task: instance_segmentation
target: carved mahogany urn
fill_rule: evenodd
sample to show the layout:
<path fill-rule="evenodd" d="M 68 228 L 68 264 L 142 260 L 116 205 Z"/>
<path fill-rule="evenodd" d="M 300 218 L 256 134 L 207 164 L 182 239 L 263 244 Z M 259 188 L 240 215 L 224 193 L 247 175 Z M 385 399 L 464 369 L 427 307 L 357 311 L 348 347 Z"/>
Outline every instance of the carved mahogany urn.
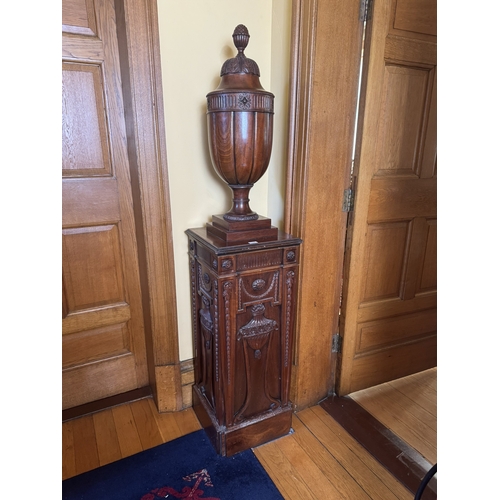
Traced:
<path fill-rule="evenodd" d="M 209 146 L 212 163 L 216 171 L 233 191 L 233 207 L 221 217 L 228 223 L 239 223 L 239 230 L 253 228 L 251 223 L 246 226 L 242 223 L 254 221 L 262 226 L 259 215 L 251 210 L 249 204 L 249 192 L 253 185 L 261 178 L 268 168 L 272 147 L 274 95 L 264 90 L 259 82 L 260 72 L 257 63 L 245 56 L 244 52 L 250 37 L 246 26 L 238 25 L 232 34 L 234 43 L 238 51 L 237 55 L 224 63 L 221 70 L 221 82 L 216 90 L 207 94 L 207 111 Z M 226 224 L 222 229 L 227 231 L 232 229 Z"/>

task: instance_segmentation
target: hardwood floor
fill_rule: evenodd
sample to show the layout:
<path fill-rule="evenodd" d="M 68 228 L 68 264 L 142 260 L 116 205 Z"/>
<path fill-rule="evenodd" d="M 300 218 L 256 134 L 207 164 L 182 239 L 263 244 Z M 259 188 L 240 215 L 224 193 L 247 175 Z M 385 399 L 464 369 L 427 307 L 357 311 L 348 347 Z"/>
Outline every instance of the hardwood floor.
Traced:
<path fill-rule="evenodd" d="M 417 374 L 383 384 L 351 394 L 350 398 L 356 401 L 379 421 L 415 449 L 427 460 L 433 464 L 437 462 L 437 367 Z"/>
<path fill-rule="evenodd" d="M 253 449 L 255 454 L 286 500 L 321 499 L 345 499 L 412 500 L 414 496 L 338 423 L 322 407 L 318 405 L 296 413 L 293 418 L 293 433 L 287 436 Z M 175 413 L 158 414 L 152 399 L 147 398 L 68 421 L 63 423 L 63 480 L 73 476 L 158 445 L 199 429 L 200 425 L 191 409 Z M 408 386 L 404 386 L 403 379 L 352 395 L 378 418 L 382 419 L 400 433 L 402 439 L 415 439 L 414 444 L 419 445 L 417 437 L 426 436 L 425 453 L 435 450 L 434 434 L 426 429 L 436 429 L 427 413 L 435 416 L 435 395 L 424 387 L 432 387 L 435 372 L 428 377 L 419 376 L 407 381 Z M 387 407 L 388 403 L 399 405 L 391 420 Z M 414 412 L 408 409 L 414 405 L 421 407 Z M 380 404 L 376 404 L 377 396 L 383 397 Z"/>
<path fill-rule="evenodd" d="M 426 382 L 436 378 L 436 371 L 429 371 L 394 382 L 398 389 L 387 384 L 342 397 L 331 396 L 321 402 L 320 406 L 372 455 L 380 463 L 411 492 L 416 492 L 420 487 L 424 478 L 436 462 L 436 424 L 435 419 L 436 409 L 430 398 L 424 406 L 415 402 L 423 399 L 419 396 L 429 393 L 429 386 Z M 437 496 L 437 479 L 434 474 L 423 491 L 422 500 L 435 500 Z M 405 401 L 407 388 L 413 388 L 413 398 Z M 425 452 L 434 461 L 430 462 L 414 446 Z M 363 402 L 369 411 L 355 400 Z M 435 384 L 430 392 L 435 392 Z"/>
<path fill-rule="evenodd" d="M 293 500 L 312 499 L 375 499 L 380 500 L 413 499 L 413 495 L 383 467 L 333 419 L 318 405 L 298 413 L 294 418 L 293 424 L 295 433 L 257 448 L 254 452 L 285 498 Z"/>
<path fill-rule="evenodd" d="M 63 480 L 172 440 L 202 428 L 191 408 L 180 412 L 159 414 L 152 399 L 146 398 L 71 420 L 63 423 L 62 430 L 62 476 Z"/>

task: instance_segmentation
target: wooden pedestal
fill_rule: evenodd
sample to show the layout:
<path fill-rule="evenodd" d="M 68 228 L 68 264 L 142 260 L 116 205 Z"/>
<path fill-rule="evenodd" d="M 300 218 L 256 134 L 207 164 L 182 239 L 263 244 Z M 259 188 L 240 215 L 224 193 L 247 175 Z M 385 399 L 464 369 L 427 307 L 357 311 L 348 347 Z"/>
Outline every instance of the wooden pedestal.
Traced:
<path fill-rule="evenodd" d="M 300 239 L 279 232 L 273 241 L 238 244 L 230 244 L 207 232 L 207 228 L 188 229 L 191 283 L 194 347 L 195 381 L 193 388 L 193 402 L 194 410 L 217 452 L 226 457 L 287 434 L 291 431 L 292 409 L 289 397 L 293 334 L 299 258 Z"/>

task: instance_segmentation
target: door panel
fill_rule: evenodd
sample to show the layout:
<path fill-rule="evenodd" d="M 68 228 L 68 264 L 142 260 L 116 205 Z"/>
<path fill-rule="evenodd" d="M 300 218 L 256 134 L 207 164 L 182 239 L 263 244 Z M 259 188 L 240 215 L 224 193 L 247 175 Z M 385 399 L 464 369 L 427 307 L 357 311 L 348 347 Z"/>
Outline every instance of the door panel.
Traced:
<path fill-rule="evenodd" d="M 435 353 L 437 349 L 437 339 L 436 335 L 431 335 L 413 342 L 395 344 L 392 348 L 373 351 L 369 356 L 357 356 L 355 370 L 352 371 L 351 385 L 355 389 L 349 392 L 354 392 L 360 388 L 365 388 L 384 383 L 401 377 L 402 370 L 402 366 L 409 366 L 412 370 L 410 373 L 418 372 L 427 369 L 429 362 L 426 361 L 430 353 Z M 435 360 L 432 365 L 436 366 Z"/>
<path fill-rule="evenodd" d="M 94 362 L 89 362 L 77 367 L 69 367 L 63 369 L 63 389 L 62 393 L 63 403 L 63 409 L 70 408 L 88 402 L 103 399 L 109 396 L 126 392 L 137 387 L 138 382 L 134 365 L 134 355 L 130 352 L 120 356 L 108 356 L 108 360 L 101 360 Z"/>
<path fill-rule="evenodd" d="M 63 332 L 62 349 L 63 371 L 63 409 L 93 401 L 148 385 L 145 340 L 138 261 L 120 75 L 114 4 L 111 0 L 63 0 L 63 121 L 62 201 L 63 205 L 62 255 L 63 259 Z"/>
<path fill-rule="evenodd" d="M 71 335 L 67 335 L 63 337 L 63 368 L 68 368 L 72 366 L 76 366 L 93 361 L 104 359 L 111 354 L 116 355 L 128 353 L 130 349 L 129 338 L 129 333 L 125 322 L 93 330 L 81 331 Z"/>
<path fill-rule="evenodd" d="M 117 178 L 105 178 L 99 179 L 84 178 L 77 180 L 64 179 L 62 189 L 63 198 L 62 202 L 63 214 L 63 227 L 78 226 L 82 226 L 86 224 L 113 223 L 120 220 L 120 196 L 118 182 Z"/>
<path fill-rule="evenodd" d="M 423 262 L 419 285 L 417 291 L 418 293 L 437 289 L 437 219 L 427 219 L 424 230 L 426 238 Z"/>
<path fill-rule="evenodd" d="M 387 62 L 384 75 L 384 85 L 382 107 L 379 121 L 376 156 L 377 160 L 377 175 L 389 174 L 387 175 L 417 173 L 418 163 L 418 153 L 425 109 L 426 90 L 429 83 L 429 69 L 417 68 Z"/>
<path fill-rule="evenodd" d="M 365 262 L 366 275 L 364 281 L 364 288 L 361 298 L 361 303 L 399 297 L 401 285 L 401 274 L 403 270 L 404 256 L 404 250 L 406 245 L 409 223 L 405 221 L 379 224 L 371 224 L 367 227 Z"/>
<path fill-rule="evenodd" d="M 67 229 L 63 230 L 63 270 L 68 310 L 68 314 L 79 310 L 94 308 L 99 306 L 124 302 L 123 267 L 121 258 L 119 233 L 117 225 L 103 225 L 90 227 Z"/>
<path fill-rule="evenodd" d="M 433 35 L 437 35 L 437 17 L 436 0 L 398 0 L 394 18 L 394 28 L 411 32 Z"/>
<path fill-rule="evenodd" d="M 62 16 L 63 32 L 71 33 L 75 33 L 87 35 L 96 35 L 96 21 L 95 6 L 93 0 L 64 0 L 62 3 Z"/>
<path fill-rule="evenodd" d="M 367 60 L 361 112 L 362 120 L 354 174 L 357 178 L 355 206 L 349 232 L 345 272 L 346 290 L 341 319 L 341 331 L 344 337 L 340 381 L 337 392 L 342 395 L 434 366 L 436 362 L 436 244 L 437 240 L 436 111 L 436 70 L 435 3 L 430 0 L 374 0 L 373 18 L 367 29 Z"/>
<path fill-rule="evenodd" d="M 77 64 L 65 62 L 63 66 L 62 96 L 63 100 L 63 133 L 62 137 L 63 151 L 63 174 L 68 176 L 101 174 L 102 175 L 111 175 L 111 163 L 109 147 L 107 139 L 108 135 L 106 120 L 102 75 L 100 66 L 96 64 Z"/>
<path fill-rule="evenodd" d="M 435 332 L 436 326 L 436 309 L 423 310 L 415 313 L 379 319 L 371 322 L 358 322 L 358 331 L 357 333 L 359 341 L 357 348 L 357 353 L 369 352 L 375 349 L 387 346 L 391 346 L 396 342 L 410 339 L 429 334 Z"/>

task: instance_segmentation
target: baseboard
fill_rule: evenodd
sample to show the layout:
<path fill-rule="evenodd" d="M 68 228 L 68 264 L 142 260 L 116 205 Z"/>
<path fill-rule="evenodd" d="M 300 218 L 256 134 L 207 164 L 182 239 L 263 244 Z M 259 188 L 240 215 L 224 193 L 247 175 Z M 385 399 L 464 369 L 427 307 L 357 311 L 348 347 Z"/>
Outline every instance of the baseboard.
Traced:
<path fill-rule="evenodd" d="M 180 363 L 181 373 L 181 384 L 183 405 L 183 409 L 185 409 L 193 406 L 192 389 L 194 382 L 194 359 L 188 359 Z"/>
<path fill-rule="evenodd" d="M 114 396 L 71 408 L 62 411 L 62 422 L 66 421 L 103 410 L 104 409 L 152 396 L 152 391 L 149 386 Z M 192 387 L 194 383 L 194 359 L 188 359 L 180 363 L 181 375 L 182 405 L 182 410 L 193 406 L 192 395 Z"/>
<path fill-rule="evenodd" d="M 345 397 L 331 396 L 321 402 L 320 406 L 326 411 L 399 481 L 412 493 L 416 493 L 424 477 L 434 464 L 429 463 L 424 457 L 376 419 L 355 401 L 347 396 Z M 437 481 L 434 476 L 426 487 L 422 496 L 422 500 L 435 500 L 437 496 Z"/>
<path fill-rule="evenodd" d="M 109 408 L 141 399 L 152 397 L 152 392 L 151 387 L 147 386 L 146 387 L 140 388 L 113 396 L 74 407 L 66 409 L 62 411 L 62 420 L 63 422 L 86 415 L 94 413 Z"/>

